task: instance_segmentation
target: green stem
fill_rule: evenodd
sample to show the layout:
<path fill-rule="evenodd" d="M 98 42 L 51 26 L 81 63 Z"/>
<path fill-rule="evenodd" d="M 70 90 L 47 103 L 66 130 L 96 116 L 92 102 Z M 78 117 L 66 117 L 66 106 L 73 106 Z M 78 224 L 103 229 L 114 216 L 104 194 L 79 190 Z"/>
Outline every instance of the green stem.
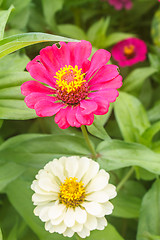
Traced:
<path fill-rule="evenodd" d="M 76 234 L 76 238 L 77 240 L 81 240 L 83 238 L 80 238 L 78 234 Z"/>
<path fill-rule="evenodd" d="M 83 135 L 88 146 L 93 156 L 93 158 L 96 158 L 96 154 L 97 155 L 94 148 L 91 143 L 89 137 L 85 126 L 83 125 L 82 124 L 81 128 Z"/>
<path fill-rule="evenodd" d="M 134 167 L 131 167 L 127 174 L 125 176 L 118 185 L 117 188 L 117 192 L 122 188 L 125 183 L 130 177 L 133 173 L 134 171 Z"/>

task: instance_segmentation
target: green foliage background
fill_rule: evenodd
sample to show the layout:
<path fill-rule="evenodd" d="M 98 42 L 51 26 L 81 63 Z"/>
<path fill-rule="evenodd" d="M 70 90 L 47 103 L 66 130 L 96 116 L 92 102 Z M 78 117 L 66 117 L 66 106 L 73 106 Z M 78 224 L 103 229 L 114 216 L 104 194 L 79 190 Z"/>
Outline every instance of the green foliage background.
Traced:
<path fill-rule="evenodd" d="M 109 224 L 103 231 L 93 231 L 87 239 L 110 240 L 160 240 L 160 105 L 160 3 L 156 0 L 133 0 L 133 7 L 130 11 L 123 10 L 117 11 L 105 1 L 94 0 L 0 0 L 0 230 L 0 240 L 52 240 L 67 239 L 61 235 L 48 233 L 44 229 L 44 225 L 33 213 L 33 207 L 31 197 L 33 193 L 30 187 L 36 173 L 49 161 L 56 157 L 77 155 L 91 157 L 91 153 L 85 143 L 80 129 L 70 128 L 62 131 L 54 122 L 54 118 L 38 118 L 33 110 L 27 108 L 24 102 L 24 98 L 21 94 L 20 87 L 23 82 L 32 79 L 25 68 L 30 59 L 34 58 L 41 48 L 59 41 L 76 41 L 82 39 L 90 41 L 93 46 L 93 53 L 100 48 L 104 48 L 110 51 L 112 46 L 119 41 L 132 36 L 139 37 L 147 43 L 148 51 L 148 59 L 144 62 L 133 66 L 120 69 L 124 82 L 117 100 L 110 108 L 109 112 L 103 116 L 96 116 L 93 125 L 87 127 L 93 145 L 98 155 L 97 160 L 102 168 L 110 172 L 111 182 L 117 186 L 118 196 L 112 201 L 115 207 L 113 214 L 107 217 Z M 125 177 L 129 174 L 130 178 L 125 181 Z"/>

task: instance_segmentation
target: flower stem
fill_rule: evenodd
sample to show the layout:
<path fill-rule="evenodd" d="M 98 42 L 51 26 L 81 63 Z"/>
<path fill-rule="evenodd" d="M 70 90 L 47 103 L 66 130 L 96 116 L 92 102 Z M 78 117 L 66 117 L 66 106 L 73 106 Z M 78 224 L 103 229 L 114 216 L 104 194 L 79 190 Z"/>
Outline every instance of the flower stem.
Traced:
<path fill-rule="evenodd" d="M 122 188 L 125 183 L 130 177 L 133 173 L 135 169 L 133 168 L 135 167 L 131 167 L 127 174 L 125 176 L 120 182 L 117 187 L 117 192 Z"/>
<path fill-rule="evenodd" d="M 88 146 L 93 156 L 93 158 L 96 158 L 96 154 L 97 155 L 94 148 L 91 143 L 89 137 L 85 126 L 83 125 L 82 124 L 81 128 L 83 135 Z"/>
<path fill-rule="evenodd" d="M 78 234 L 76 234 L 76 238 L 77 240 L 81 240 L 83 238 L 80 238 Z"/>

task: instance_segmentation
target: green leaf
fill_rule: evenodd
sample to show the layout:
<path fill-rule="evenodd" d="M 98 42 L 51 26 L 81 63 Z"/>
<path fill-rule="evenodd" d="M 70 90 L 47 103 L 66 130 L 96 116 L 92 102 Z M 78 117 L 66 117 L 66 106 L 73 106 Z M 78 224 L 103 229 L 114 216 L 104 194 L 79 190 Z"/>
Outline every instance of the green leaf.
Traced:
<path fill-rule="evenodd" d="M 107 121 L 110 116 L 111 113 L 113 108 L 113 104 L 111 107 L 110 105 L 109 112 L 107 114 L 99 116 L 97 115 L 95 115 L 93 124 L 89 126 L 87 126 L 88 131 L 93 135 L 103 140 L 107 139 L 110 140 L 110 136 L 107 133 L 104 127 L 103 127 L 104 125 Z"/>
<path fill-rule="evenodd" d="M 2 232 L 0 228 L 0 240 L 3 240 Z"/>
<path fill-rule="evenodd" d="M 42 168 L 46 163 L 54 158 L 65 156 L 72 156 L 76 155 L 81 156 L 90 156 L 90 153 L 87 147 L 83 137 L 75 136 L 74 134 L 66 135 L 62 134 L 56 135 L 58 134 L 52 135 L 36 134 L 24 134 L 11 138 L 0 145 L 0 157 L 1 161 L 13 161 L 19 164 L 24 165 L 30 167 L 38 168 Z"/>
<path fill-rule="evenodd" d="M 27 46 L 42 42 L 46 42 L 51 41 L 57 42 L 61 41 L 68 42 L 77 42 L 77 40 L 75 40 L 68 38 L 63 37 L 49 34 L 43 33 L 25 33 L 23 34 L 18 34 L 4 39 L 0 41 L 0 58 L 19 49 L 23 48 Z"/>
<path fill-rule="evenodd" d="M 14 9 L 13 5 L 7 10 L 1 10 L 0 13 L 0 40 L 3 39 L 4 32 L 7 21 L 10 14 L 13 9 Z"/>
<path fill-rule="evenodd" d="M 98 160 L 97 160 L 100 164 L 102 168 L 106 169 L 108 171 L 125 167 L 132 166 L 139 166 L 151 172 L 156 174 L 160 174 L 160 154 L 154 152 L 145 146 L 140 144 L 134 143 L 128 143 L 123 141 L 113 140 L 111 141 L 104 141 L 99 144 L 96 150 L 99 156 Z"/>
<path fill-rule="evenodd" d="M 152 126 L 145 130 L 146 131 L 142 134 L 141 138 L 142 136 L 141 142 L 149 146 L 150 146 L 150 145 L 152 141 L 152 139 L 156 133 L 160 131 L 160 121 L 155 123 L 152 125 Z"/>
<path fill-rule="evenodd" d="M 120 92 L 120 94 L 117 100 L 114 105 L 116 119 L 120 128 L 122 134 L 125 140 L 131 142 L 138 142 L 139 140 L 140 135 L 150 126 L 150 124 L 148 120 L 146 112 L 141 103 L 137 98 L 133 96 L 123 92 Z"/>
<path fill-rule="evenodd" d="M 21 175 L 25 170 L 25 168 L 24 167 L 14 163 L 15 162 L 10 162 L 8 163 L 7 163 L 0 165 L 0 191 L 2 191 L 9 183 L 13 181 Z"/>
<path fill-rule="evenodd" d="M 86 239 L 90 240 L 94 240 L 92 239 L 96 240 L 98 239 L 99 240 L 124 240 L 118 232 L 115 227 L 110 224 L 108 224 L 104 230 L 99 231 L 95 230 L 91 232 L 91 235 Z"/>
<path fill-rule="evenodd" d="M 135 94 L 139 93 L 140 90 L 145 80 L 156 72 L 157 72 L 156 68 L 150 67 L 146 67 L 142 68 L 138 68 L 134 70 L 126 77 L 124 82 L 123 85 L 122 89 L 127 92 L 132 94 L 135 93 Z"/>
<path fill-rule="evenodd" d="M 82 39 L 87 40 L 87 37 L 85 33 L 82 29 L 75 25 L 71 24 L 60 24 L 62 25 L 58 25 L 58 29 L 59 31 L 62 35 L 70 37 L 76 39 L 80 39 L 80 40 Z"/>
<path fill-rule="evenodd" d="M 157 101 L 153 107 L 154 108 L 151 108 L 148 112 L 148 117 L 151 122 L 153 122 L 159 120 L 160 120 L 160 110 L 159 112 L 160 106 L 160 101 Z"/>
<path fill-rule="evenodd" d="M 139 217 L 139 213 L 141 204 L 141 199 L 137 197 L 119 194 L 118 194 L 116 198 L 112 200 L 112 202 L 115 207 L 113 212 L 112 215 L 117 217 L 128 218 L 137 218 Z"/>
<path fill-rule="evenodd" d="M 41 240 L 52 240 L 57 239 L 55 240 L 71 239 L 69 238 L 63 237 L 62 235 L 58 234 L 52 234 L 46 231 L 44 227 L 44 223 L 42 223 L 38 217 L 34 216 L 33 211 L 34 207 L 31 199 L 32 197 L 33 192 L 30 188 L 31 184 L 31 182 L 27 182 L 21 179 L 18 179 L 10 184 L 7 188 L 6 192 L 10 201 L 15 208 L 22 217 L 39 238 Z"/>
<path fill-rule="evenodd" d="M 108 47 L 112 45 L 117 43 L 117 42 L 121 41 L 130 37 L 134 37 L 134 35 L 129 33 L 117 32 L 116 33 L 112 33 L 108 35 L 107 36 L 105 41 L 104 44 L 105 47 Z"/>
<path fill-rule="evenodd" d="M 153 41 L 155 45 L 160 46 L 160 9 L 158 9 L 155 13 L 154 17 L 152 21 L 151 30 L 151 34 Z"/>
<path fill-rule="evenodd" d="M 43 9 L 46 22 L 51 28 L 51 29 L 55 30 L 56 26 L 55 17 L 56 12 L 62 9 L 63 4 L 64 0 L 57 0 L 59 1 L 55 0 L 42 0 Z"/>
<path fill-rule="evenodd" d="M 153 235 L 159 235 L 160 237 L 160 229 L 159 225 L 160 221 L 160 181 L 159 179 L 154 182 L 154 183 L 147 193 L 145 195 L 143 199 L 141 209 L 139 221 L 138 228 L 137 240 L 144 240 L 157 239 L 155 238 L 150 238 L 146 235 L 150 234 Z"/>

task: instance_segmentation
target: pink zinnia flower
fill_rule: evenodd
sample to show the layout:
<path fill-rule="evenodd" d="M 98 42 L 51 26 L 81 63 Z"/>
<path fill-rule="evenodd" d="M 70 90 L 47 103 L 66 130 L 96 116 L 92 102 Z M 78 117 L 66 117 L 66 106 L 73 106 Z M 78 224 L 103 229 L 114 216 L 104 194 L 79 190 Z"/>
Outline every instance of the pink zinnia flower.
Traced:
<path fill-rule="evenodd" d="M 130 66 L 135 64 L 138 62 L 143 61 L 146 59 L 147 49 L 145 42 L 137 38 L 129 38 L 125 40 L 119 42 L 113 47 L 112 52 L 113 57 L 118 63 L 121 67 Z"/>
<path fill-rule="evenodd" d="M 43 117 L 52 116 L 56 114 L 55 121 L 60 128 L 64 129 L 70 126 L 80 127 L 82 125 L 92 125 L 94 118 L 94 114 L 101 115 L 108 113 L 109 103 L 115 101 L 118 95 L 118 91 L 116 89 L 120 88 L 122 84 L 122 78 L 119 73 L 116 65 L 106 65 L 111 55 L 108 51 L 101 49 L 97 51 L 92 57 L 90 62 L 88 59 L 91 53 L 92 47 L 89 42 L 83 40 L 77 43 L 71 42 L 68 43 L 60 42 L 60 48 L 58 48 L 56 44 L 47 47 L 41 50 L 39 55 L 29 62 L 26 67 L 30 74 L 36 81 L 28 81 L 22 84 L 21 89 L 23 95 L 25 95 L 25 102 L 29 108 L 35 109 L 37 115 Z"/>
<path fill-rule="evenodd" d="M 115 6 L 113 7 L 117 10 L 122 10 L 120 9 L 125 8 L 127 10 L 131 9 L 133 4 L 132 5 L 132 1 L 130 0 L 108 0 L 108 3 L 113 6 Z"/>

